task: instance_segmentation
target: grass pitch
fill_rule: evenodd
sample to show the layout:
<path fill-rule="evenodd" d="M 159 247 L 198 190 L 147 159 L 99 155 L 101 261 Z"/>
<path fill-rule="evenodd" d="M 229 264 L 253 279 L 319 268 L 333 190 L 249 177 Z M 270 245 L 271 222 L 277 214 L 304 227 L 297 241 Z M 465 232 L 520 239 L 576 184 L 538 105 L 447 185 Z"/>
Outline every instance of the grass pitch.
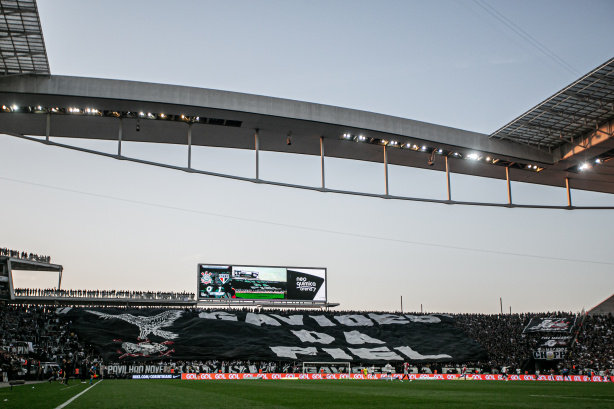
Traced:
<path fill-rule="evenodd" d="M 57 408 L 82 392 L 86 391 L 64 407 L 68 409 L 123 408 L 147 409 L 156 408 L 301 408 L 383 408 L 387 409 L 412 407 L 419 408 L 558 408 L 614 408 L 614 384 L 610 383 L 467 381 L 428 381 L 398 382 L 363 380 L 292 380 L 192 381 L 170 380 L 104 380 L 92 387 L 88 384 L 72 383 L 67 386 L 45 383 L 14 387 L 12 392 L 7 388 L 0 389 L 0 408 L 26 408 L 30 409 Z"/>

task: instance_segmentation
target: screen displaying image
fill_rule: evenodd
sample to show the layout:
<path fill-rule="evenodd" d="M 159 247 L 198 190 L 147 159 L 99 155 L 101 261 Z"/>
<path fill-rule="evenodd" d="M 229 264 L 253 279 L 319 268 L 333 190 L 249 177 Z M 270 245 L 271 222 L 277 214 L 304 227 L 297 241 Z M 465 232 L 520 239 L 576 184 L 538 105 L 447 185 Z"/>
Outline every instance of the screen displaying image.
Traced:
<path fill-rule="evenodd" d="M 326 268 L 301 268 L 279 267 L 247 266 L 213 265 L 199 264 L 198 269 L 198 300 L 220 299 L 269 300 L 326 301 Z"/>

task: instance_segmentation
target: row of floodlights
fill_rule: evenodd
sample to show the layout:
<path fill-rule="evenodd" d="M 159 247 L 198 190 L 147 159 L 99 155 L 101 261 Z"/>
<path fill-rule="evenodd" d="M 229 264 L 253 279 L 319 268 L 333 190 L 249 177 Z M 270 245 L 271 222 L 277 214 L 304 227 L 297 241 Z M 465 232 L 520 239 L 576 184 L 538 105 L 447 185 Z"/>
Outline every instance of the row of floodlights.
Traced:
<path fill-rule="evenodd" d="M 430 147 L 422 144 L 417 144 L 410 141 L 401 143 L 395 140 L 391 140 L 367 137 L 363 135 L 353 135 L 349 133 L 344 133 L 340 139 L 397 148 L 427 153 L 431 155 L 437 155 L 488 163 L 494 165 L 518 168 L 538 172 L 544 169 L 537 165 L 512 162 L 498 158 L 487 156 L 474 152 L 466 154 L 458 152 L 437 148 Z"/>
<path fill-rule="evenodd" d="M 93 108 L 86 108 L 72 107 L 66 108 L 54 107 L 50 108 L 41 106 L 34 106 L 20 107 L 16 105 L 2 105 L 2 112 L 29 113 L 41 113 L 78 115 L 101 116 L 107 117 L 128 118 L 174 121 L 190 123 L 198 123 L 236 127 L 241 127 L 243 121 L 215 118 L 207 118 L 198 116 L 176 115 L 161 113 L 153 113 L 149 112 L 101 110 Z"/>
<path fill-rule="evenodd" d="M 582 163 L 583 164 L 578 165 L 578 170 L 581 171 L 586 171 L 590 169 L 594 166 L 596 166 L 600 165 L 613 158 L 610 156 L 602 156 L 604 157 L 599 157 L 595 158 L 590 161 Z"/>

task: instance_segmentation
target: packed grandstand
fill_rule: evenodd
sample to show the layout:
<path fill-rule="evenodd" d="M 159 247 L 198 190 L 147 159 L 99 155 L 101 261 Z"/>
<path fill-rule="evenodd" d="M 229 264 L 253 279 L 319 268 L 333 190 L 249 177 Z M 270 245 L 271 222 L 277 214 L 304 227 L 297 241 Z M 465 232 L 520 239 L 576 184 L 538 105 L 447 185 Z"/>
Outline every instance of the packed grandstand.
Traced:
<path fill-rule="evenodd" d="M 558 374 L 608 376 L 614 368 L 614 347 L 611 342 L 614 323 L 613 315 L 594 315 L 557 312 L 514 314 L 431 314 L 370 311 L 328 311 L 315 314 L 313 310 L 261 309 L 146 308 L 142 309 L 81 307 L 59 307 L 40 305 L 13 305 L 6 303 L 0 306 L 0 336 L 2 340 L 1 358 L 4 381 L 17 379 L 36 380 L 56 379 L 61 369 L 68 378 L 84 376 L 86 369 L 96 365 L 99 376 L 110 378 L 130 378 L 144 372 L 160 374 L 253 373 L 300 373 L 306 370 L 325 373 L 349 371 L 360 374 L 365 369 L 370 373 L 381 373 L 386 363 L 381 357 L 371 360 L 352 360 L 350 365 L 336 365 L 334 359 L 307 367 L 303 363 L 315 360 L 309 355 L 262 360 L 256 352 L 253 360 L 236 348 L 236 356 L 227 348 L 218 356 L 213 356 L 221 347 L 231 345 L 231 338 L 237 338 L 255 352 L 258 345 L 250 345 L 249 334 L 223 332 L 212 334 L 218 345 L 212 345 L 208 353 L 177 357 L 172 354 L 181 344 L 177 341 L 155 342 L 156 334 L 173 340 L 172 321 L 181 315 L 219 319 L 226 324 L 240 324 L 232 317 L 246 317 L 247 321 L 256 318 L 271 329 L 276 321 L 295 321 L 317 316 L 319 323 L 358 322 L 360 318 L 374 320 L 375 326 L 405 317 L 419 324 L 436 322 L 441 319 L 449 320 L 454 328 L 448 331 L 457 330 L 484 349 L 483 359 L 472 361 L 447 360 L 439 357 L 433 361 L 410 359 L 392 361 L 393 372 L 420 374 L 460 374 L 463 367 L 473 374 L 498 374 L 502 372 L 521 375 Z M 86 342 L 93 339 L 86 328 L 79 323 L 85 314 L 91 322 L 102 322 L 103 328 L 117 328 L 117 319 L 112 324 L 106 319 L 134 317 L 140 313 L 158 320 L 158 326 L 151 324 L 146 331 L 140 324 L 141 333 L 136 344 L 114 339 L 115 345 Z M 569 324 L 563 336 L 547 331 L 544 323 L 554 323 L 559 326 Z M 131 353 L 130 346 L 146 345 L 149 352 Z M 203 334 L 193 326 L 192 342 Z M 169 323 L 161 324 L 158 317 L 171 317 Z M 548 346 L 550 353 L 540 355 L 539 349 Z M 553 340 L 566 339 L 556 346 Z M 362 340 L 374 340 L 363 334 Z M 119 343 L 127 350 L 119 351 Z M 537 323 L 537 331 L 530 326 Z M 560 356 L 550 352 L 559 350 Z"/>

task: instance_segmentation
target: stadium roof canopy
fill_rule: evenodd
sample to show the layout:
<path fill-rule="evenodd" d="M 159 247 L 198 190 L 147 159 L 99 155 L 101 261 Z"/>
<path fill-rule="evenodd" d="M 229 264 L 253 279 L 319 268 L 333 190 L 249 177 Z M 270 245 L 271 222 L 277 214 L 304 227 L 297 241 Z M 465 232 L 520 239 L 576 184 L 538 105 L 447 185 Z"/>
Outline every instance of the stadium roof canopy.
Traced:
<path fill-rule="evenodd" d="M 37 7 L 34 0 L 0 0 L 0 75 L 27 74 L 50 75 L 50 70 Z"/>
<path fill-rule="evenodd" d="M 477 204 L 514 206 L 511 193 L 511 181 L 569 188 L 614 193 L 614 152 L 613 59 L 607 62 L 491 135 L 484 134 L 369 112 L 305 102 L 216 90 L 118 80 L 44 75 L 8 75 L 0 78 L 0 133 L 116 158 L 181 170 L 261 183 L 324 191 L 390 198 L 450 203 L 467 203 L 453 200 L 449 174 L 454 173 L 507 180 L 508 203 L 469 203 Z M 321 186 L 303 186 L 264 180 L 259 177 L 259 151 L 268 151 L 321 156 Z M 375 194 L 329 189 L 326 185 L 324 158 L 330 157 L 383 163 L 385 194 Z M 448 200 L 435 200 L 390 195 L 388 186 L 388 164 L 446 172 Z M 195 169 L 191 164 L 192 146 L 206 146 L 254 150 L 255 164 L 254 177 L 242 177 Z M 120 150 L 124 142 L 141 142 L 186 145 L 186 166 L 174 166 L 126 157 Z M 110 140 L 117 141 L 117 155 L 75 147 L 52 137 Z M 544 206 L 571 208 L 571 195 L 566 206 Z"/>
<path fill-rule="evenodd" d="M 613 58 L 530 110 L 495 132 L 490 137 L 506 139 L 550 152 L 555 148 L 581 139 L 584 135 L 600 128 L 601 125 L 611 120 L 614 114 L 614 58 Z"/>
<path fill-rule="evenodd" d="M 614 294 L 606 299 L 590 310 L 588 312 L 589 315 L 610 314 L 614 314 Z"/>

